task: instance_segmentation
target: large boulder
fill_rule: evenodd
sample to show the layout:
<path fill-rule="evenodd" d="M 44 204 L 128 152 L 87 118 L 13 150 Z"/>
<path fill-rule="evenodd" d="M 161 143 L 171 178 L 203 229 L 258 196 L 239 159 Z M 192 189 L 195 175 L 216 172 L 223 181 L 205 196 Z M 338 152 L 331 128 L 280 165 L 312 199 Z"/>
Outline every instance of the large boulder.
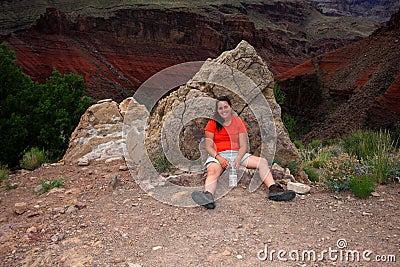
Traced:
<path fill-rule="evenodd" d="M 110 99 L 102 100 L 88 108 L 82 116 L 78 125 L 72 134 L 70 139 L 69 146 L 63 158 L 66 163 L 76 163 L 83 160 L 89 161 L 96 160 L 104 161 L 110 159 L 123 159 L 122 141 L 123 142 L 122 136 L 123 122 L 124 115 L 134 98 L 128 98 L 119 104 Z"/>
<path fill-rule="evenodd" d="M 150 118 L 146 136 L 146 144 L 150 152 L 156 152 L 161 146 L 161 135 L 165 139 L 173 139 L 179 136 L 179 148 L 182 154 L 188 159 L 195 160 L 204 156 L 199 146 L 202 142 L 204 135 L 204 128 L 214 107 L 207 104 L 208 98 L 215 98 L 222 95 L 227 95 L 231 99 L 235 112 L 246 121 L 249 130 L 250 152 L 260 155 L 262 143 L 259 114 L 266 107 L 253 108 L 247 99 L 246 101 L 236 92 L 223 87 L 217 84 L 201 82 L 205 80 L 215 79 L 215 76 L 221 75 L 220 80 L 225 78 L 218 68 L 218 64 L 224 64 L 251 79 L 258 87 L 268 104 L 272 114 L 272 122 L 275 126 L 276 134 L 275 161 L 285 165 L 299 158 L 299 152 L 291 141 L 281 119 L 281 110 L 275 99 L 273 90 L 274 78 L 268 67 L 252 46 L 245 41 L 241 41 L 235 49 L 223 53 L 216 59 L 207 61 L 195 76 L 189 82 L 159 101 Z M 167 132 L 162 128 L 174 120 L 168 120 L 168 116 L 183 106 L 184 113 L 176 115 L 182 117 L 197 118 L 186 122 L 184 126 L 178 125 L 183 122 L 178 120 L 176 125 L 167 126 L 171 129 L 180 130 L 180 132 L 172 131 Z M 186 107 L 193 102 L 204 109 L 192 110 Z M 189 114 L 190 112 L 199 114 Z M 264 123 L 272 123 L 267 121 Z"/>

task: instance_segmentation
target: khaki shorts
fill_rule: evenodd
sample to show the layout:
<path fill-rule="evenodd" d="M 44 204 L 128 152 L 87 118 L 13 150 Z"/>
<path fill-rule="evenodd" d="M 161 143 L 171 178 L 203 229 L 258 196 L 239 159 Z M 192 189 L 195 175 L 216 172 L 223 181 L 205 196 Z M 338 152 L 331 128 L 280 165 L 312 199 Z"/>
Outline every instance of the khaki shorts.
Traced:
<path fill-rule="evenodd" d="M 229 161 L 231 162 L 237 157 L 238 153 L 238 151 L 232 150 L 228 150 L 220 152 L 218 154 L 225 158 Z M 206 161 L 203 166 L 203 171 L 206 172 L 207 170 L 207 165 L 212 162 L 214 162 L 220 164 L 218 160 L 215 158 L 209 155 Z M 242 162 L 252 155 L 249 153 L 244 153 L 246 154 L 242 157 L 241 162 Z"/>

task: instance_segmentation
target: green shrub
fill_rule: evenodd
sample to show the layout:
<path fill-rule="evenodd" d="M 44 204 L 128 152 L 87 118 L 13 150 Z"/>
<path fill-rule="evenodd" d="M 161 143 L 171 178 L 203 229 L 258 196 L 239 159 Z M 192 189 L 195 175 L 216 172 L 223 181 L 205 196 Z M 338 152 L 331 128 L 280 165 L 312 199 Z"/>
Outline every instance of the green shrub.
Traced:
<path fill-rule="evenodd" d="M 312 149 L 322 147 L 322 141 L 317 139 L 312 140 L 310 143 L 309 143 L 307 147 L 309 148 L 307 149 Z"/>
<path fill-rule="evenodd" d="M 63 179 L 55 179 L 51 181 L 41 181 L 40 184 L 42 187 L 42 188 L 39 192 L 39 194 L 43 194 L 49 191 L 54 188 L 59 188 L 63 187 L 65 183 Z"/>
<path fill-rule="evenodd" d="M 299 172 L 301 168 L 300 169 L 301 165 L 297 160 L 295 161 L 290 161 L 287 166 L 287 167 L 290 171 L 290 173 L 294 176 L 296 176 Z"/>
<path fill-rule="evenodd" d="M 151 159 L 152 163 L 155 168 L 159 173 L 166 172 L 171 170 L 173 165 L 169 162 L 162 149 L 158 150 L 152 154 Z"/>
<path fill-rule="evenodd" d="M 322 174 L 321 179 L 325 186 L 327 188 L 336 192 L 349 189 L 349 181 L 352 176 L 365 174 L 365 170 L 362 164 L 356 158 L 351 156 L 346 153 L 343 153 L 337 157 L 333 157 L 330 161 L 329 160 L 323 170 Z"/>
<path fill-rule="evenodd" d="M 26 148 L 35 147 L 43 148 L 48 154 L 48 160 L 55 161 L 62 157 L 67 149 L 70 136 L 79 122 L 81 116 L 91 104 L 92 100 L 84 96 L 85 92 L 83 77 L 72 74 L 61 75 L 56 69 L 48 79 L 44 83 L 34 83 L 30 77 L 23 73 L 22 69 L 15 64 L 16 57 L 14 52 L 8 49 L 6 43 L 2 43 L 0 47 L 0 145 L 0 164 L 4 164 L 12 168 L 18 165 Z"/>
<path fill-rule="evenodd" d="M 392 139 L 391 135 L 386 131 L 372 132 L 374 131 L 366 131 L 358 130 L 346 137 L 342 141 L 342 145 L 344 149 L 348 154 L 356 156 L 359 159 L 366 159 L 371 158 L 382 153 L 384 154 L 390 151 L 395 147 L 395 143 Z"/>
<path fill-rule="evenodd" d="M 312 182 L 319 182 L 319 174 L 315 169 L 307 167 L 306 167 L 303 169 L 306 174 L 308 175 L 308 179 Z"/>
<path fill-rule="evenodd" d="M 301 140 L 294 140 L 293 143 L 296 147 L 297 149 L 302 150 L 304 149 L 304 146 Z"/>
<path fill-rule="evenodd" d="M 11 184 L 9 180 L 9 171 L 7 167 L 3 166 L 1 166 L 0 169 L 0 183 L 4 183 L 7 190 L 15 189 L 19 186 L 16 184 Z"/>
<path fill-rule="evenodd" d="M 282 118 L 283 123 L 288 132 L 289 136 L 291 140 L 294 140 L 296 136 L 295 130 L 297 122 L 297 120 L 291 115 L 287 113 L 283 113 Z"/>
<path fill-rule="evenodd" d="M 382 184 L 387 182 L 393 169 L 394 164 L 391 158 L 389 158 L 385 155 L 380 154 L 382 155 L 376 155 L 368 161 L 371 165 L 371 174 L 377 183 L 378 183 Z"/>
<path fill-rule="evenodd" d="M 283 105 L 285 101 L 286 96 L 284 92 L 282 91 L 277 83 L 275 83 L 273 89 L 274 94 L 276 101 L 279 105 Z"/>
<path fill-rule="evenodd" d="M 349 184 L 351 192 L 358 197 L 363 198 L 364 198 L 370 195 L 374 190 L 376 185 L 374 180 L 373 178 L 366 175 L 355 175 L 350 178 Z"/>
<path fill-rule="evenodd" d="M 8 171 L 7 167 L 4 166 L 0 166 L 0 181 L 3 182 L 8 181 L 9 175 L 9 169 Z"/>
<path fill-rule="evenodd" d="M 23 157 L 21 161 L 21 167 L 28 170 L 33 170 L 41 166 L 41 164 L 45 163 L 46 159 L 45 152 L 36 147 L 33 147 L 23 155 Z"/>

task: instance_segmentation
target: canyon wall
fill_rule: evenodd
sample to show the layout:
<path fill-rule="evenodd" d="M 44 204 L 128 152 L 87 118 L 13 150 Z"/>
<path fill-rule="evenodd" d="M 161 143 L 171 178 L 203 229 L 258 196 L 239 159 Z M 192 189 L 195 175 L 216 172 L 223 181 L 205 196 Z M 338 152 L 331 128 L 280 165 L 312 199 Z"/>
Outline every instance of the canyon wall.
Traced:
<path fill-rule="evenodd" d="M 288 96 L 283 109 L 299 118 L 299 125 L 309 125 L 298 130 L 303 139 L 307 141 L 314 139 L 331 139 L 349 133 L 355 129 L 366 128 L 378 129 L 385 128 L 393 130 L 399 126 L 400 116 L 400 67 L 399 63 L 400 59 L 400 10 L 386 24 L 367 38 L 362 40 L 316 57 L 288 71 L 277 76 L 279 83 Z"/>
<path fill-rule="evenodd" d="M 84 76 L 88 94 L 96 99 L 111 98 L 118 102 L 131 95 L 147 78 L 161 70 L 173 65 L 184 62 L 202 60 L 219 55 L 222 51 L 233 49 L 241 40 L 245 40 L 255 47 L 274 73 L 281 73 L 311 57 L 342 46 L 368 36 L 377 26 L 375 22 L 350 18 L 327 19 L 311 6 L 310 2 L 302 0 L 288 1 L 272 1 L 245 1 L 233 4 L 198 3 L 197 6 L 187 6 L 193 2 L 166 2 L 165 6 L 145 4 L 131 4 L 131 1 L 98 1 L 94 3 L 87 1 L 75 1 L 67 3 L 56 1 L 43 1 L 34 5 L 26 1 L 2 1 L 0 5 L 5 12 L 0 16 L 2 40 L 8 42 L 11 49 L 15 50 L 17 57 L 17 64 L 36 81 L 42 81 L 51 74 L 53 68 L 57 68 L 61 73 L 73 72 Z"/>

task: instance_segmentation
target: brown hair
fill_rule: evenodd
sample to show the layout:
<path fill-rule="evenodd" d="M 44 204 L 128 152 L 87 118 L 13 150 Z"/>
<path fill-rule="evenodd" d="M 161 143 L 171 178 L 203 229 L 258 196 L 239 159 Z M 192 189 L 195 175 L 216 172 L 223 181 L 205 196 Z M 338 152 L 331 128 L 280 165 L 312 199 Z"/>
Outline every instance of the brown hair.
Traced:
<path fill-rule="evenodd" d="M 218 103 L 222 101 L 226 101 L 231 108 L 232 106 L 230 99 L 226 96 L 220 96 L 222 97 L 218 97 L 216 103 L 216 108 L 214 114 L 214 119 L 216 123 L 216 127 L 218 132 L 221 131 L 223 127 L 222 123 L 224 122 L 224 119 L 219 115 L 218 110 Z"/>

